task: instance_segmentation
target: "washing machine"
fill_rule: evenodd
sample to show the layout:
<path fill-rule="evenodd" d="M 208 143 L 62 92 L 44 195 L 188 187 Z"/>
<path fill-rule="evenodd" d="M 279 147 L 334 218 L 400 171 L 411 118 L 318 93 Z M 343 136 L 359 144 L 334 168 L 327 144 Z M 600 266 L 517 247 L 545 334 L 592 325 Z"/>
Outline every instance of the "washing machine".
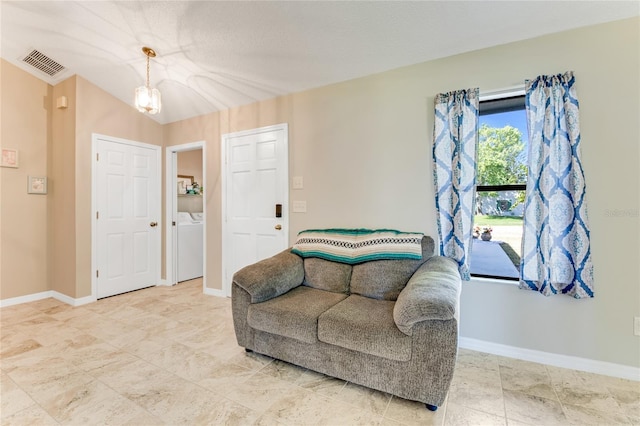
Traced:
<path fill-rule="evenodd" d="M 178 282 L 189 280 L 203 276 L 203 221 L 195 219 L 189 212 L 178 212 L 178 225 L 177 229 L 178 251 Z M 199 217 L 196 213 L 195 217 Z M 200 220 L 202 216 L 200 213 Z"/>

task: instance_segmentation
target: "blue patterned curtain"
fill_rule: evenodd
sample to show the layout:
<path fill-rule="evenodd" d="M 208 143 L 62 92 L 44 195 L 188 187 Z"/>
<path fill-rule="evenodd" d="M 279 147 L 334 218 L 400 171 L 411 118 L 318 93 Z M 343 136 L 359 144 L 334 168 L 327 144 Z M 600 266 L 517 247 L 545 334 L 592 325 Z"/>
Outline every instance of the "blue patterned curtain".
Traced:
<path fill-rule="evenodd" d="M 479 89 L 475 88 L 436 95 L 435 100 L 435 117 L 433 154 L 437 217 L 440 246 L 440 254 L 455 259 L 459 264 L 459 269 L 462 279 L 470 280 L 469 263 L 469 253 L 472 242 L 472 229 L 475 198 L 476 147 L 478 140 Z"/>
<path fill-rule="evenodd" d="M 541 76 L 532 81 L 526 81 L 526 107 L 529 132 L 529 168 L 525 206 L 520 288 L 536 290 L 547 296 L 559 292 L 578 298 L 593 297 L 593 272 L 585 196 L 585 183 L 579 148 L 580 140 L 578 104 L 575 86 L 575 77 L 571 71 L 561 75 Z"/>

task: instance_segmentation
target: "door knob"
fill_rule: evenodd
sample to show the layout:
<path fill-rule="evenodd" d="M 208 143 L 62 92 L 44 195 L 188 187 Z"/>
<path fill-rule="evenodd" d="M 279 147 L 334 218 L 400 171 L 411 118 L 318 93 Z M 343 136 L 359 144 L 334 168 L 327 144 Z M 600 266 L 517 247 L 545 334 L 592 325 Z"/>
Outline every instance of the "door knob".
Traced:
<path fill-rule="evenodd" d="M 276 230 L 281 230 L 282 228 L 283 227 L 279 224 L 278 223 L 275 227 Z"/>
<path fill-rule="evenodd" d="M 151 227 L 155 227 L 157 226 L 157 222 L 151 222 L 150 225 Z"/>

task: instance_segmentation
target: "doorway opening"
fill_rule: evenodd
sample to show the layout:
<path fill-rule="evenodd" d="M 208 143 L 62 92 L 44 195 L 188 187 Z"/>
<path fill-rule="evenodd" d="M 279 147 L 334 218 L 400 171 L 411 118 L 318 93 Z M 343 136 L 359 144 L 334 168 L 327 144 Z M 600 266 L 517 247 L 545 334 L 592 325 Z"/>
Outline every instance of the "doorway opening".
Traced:
<path fill-rule="evenodd" d="M 166 266 L 166 284 L 174 285 L 180 282 L 202 277 L 203 292 L 206 288 L 206 196 L 206 149 L 204 141 L 166 147 L 166 250 L 165 254 Z"/>

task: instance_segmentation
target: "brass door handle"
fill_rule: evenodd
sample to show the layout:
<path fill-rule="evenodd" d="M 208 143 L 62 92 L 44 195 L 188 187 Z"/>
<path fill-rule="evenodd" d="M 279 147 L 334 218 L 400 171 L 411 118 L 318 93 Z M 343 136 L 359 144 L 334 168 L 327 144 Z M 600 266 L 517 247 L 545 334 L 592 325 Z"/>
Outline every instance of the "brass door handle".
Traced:
<path fill-rule="evenodd" d="M 157 222 L 151 222 L 150 225 L 151 227 L 155 227 L 157 226 Z"/>
<path fill-rule="evenodd" d="M 278 223 L 275 227 L 276 230 L 281 230 L 282 228 L 283 227 L 279 224 Z"/>

